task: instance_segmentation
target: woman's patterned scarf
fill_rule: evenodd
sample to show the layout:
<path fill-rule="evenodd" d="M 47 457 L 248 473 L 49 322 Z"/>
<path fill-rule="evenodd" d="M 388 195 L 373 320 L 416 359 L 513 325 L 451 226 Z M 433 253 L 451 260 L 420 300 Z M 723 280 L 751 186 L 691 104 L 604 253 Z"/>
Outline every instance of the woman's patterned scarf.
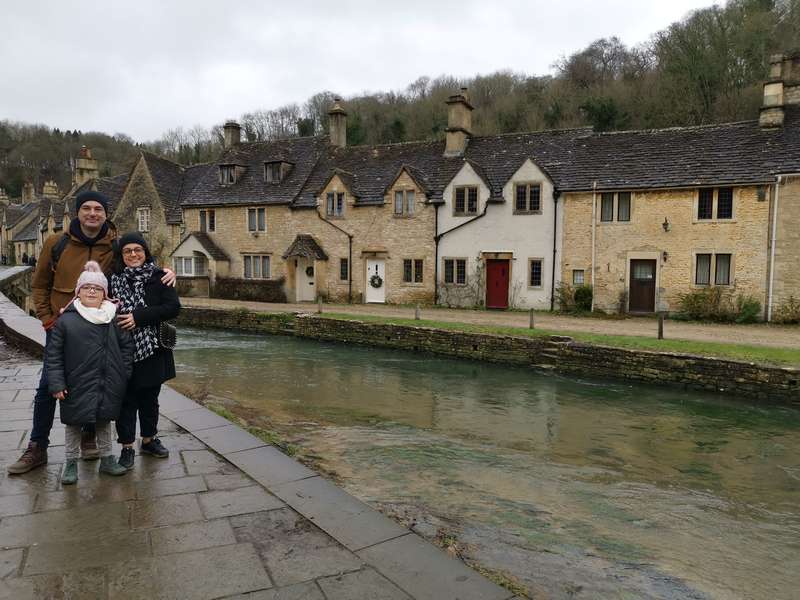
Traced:
<path fill-rule="evenodd" d="M 146 282 L 150 280 L 156 268 L 153 263 L 146 263 L 139 267 L 126 267 L 121 274 L 113 274 L 111 280 L 111 295 L 120 301 L 119 310 L 120 314 L 130 314 L 137 308 L 146 306 L 144 299 L 144 287 Z M 138 362 L 147 358 L 155 353 L 158 347 L 157 326 L 143 326 L 137 325 L 132 331 L 135 347 L 134 362 Z"/>

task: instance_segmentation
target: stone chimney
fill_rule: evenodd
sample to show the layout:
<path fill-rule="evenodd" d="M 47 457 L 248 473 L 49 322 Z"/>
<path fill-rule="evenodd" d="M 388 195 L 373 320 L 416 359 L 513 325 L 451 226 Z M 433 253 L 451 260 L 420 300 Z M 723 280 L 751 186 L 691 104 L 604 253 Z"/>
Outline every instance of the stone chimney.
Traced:
<path fill-rule="evenodd" d="M 224 126 L 224 149 L 227 150 L 240 144 L 241 140 L 241 127 L 235 120 L 228 120 Z"/>
<path fill-rule="evenodd" d="M 760 111 L 759 122 L 762 128 L 776 128 L 784 126 L 785 106 L 800 104 L 800 50 L 789 55 L 777 54 L 770 57 L 770 66 L 769 79 L 763 84 L 763 102 Z"/>
<path fill-rule="evenodd" d="M 59 199 L 61 196 L 60 191 L 56 182 L 52 180 L 48 180 L 48 181 L 44 183 L 42 194 L 43 197 L 51 200 L 55 199 Z"/>
<path fill-rule="evenodd" d="M 466 149 L 468 139 L 472 134 L 471 114 L 473 107 L 469 102 L 466 87 L 462 87 L 458 93 L 449 96 L 446 102 L 448 106 L 448 125 L 446 131 L 446 141 L 445 156 L 462 156 Z"/>
<path fill-rule="evenodd" d="M 30 182 L 26 182 L 23 186 L 22 191 L 22 195 L 21 200 L 22 204 L 26 204 L 35 200 L 35 189 L 34 184 Z"/>
<path fill-rule="evenodd" d="M 329 118 L 329 128 L 330 144 L 334 146 L 342 148 L 346 147 L 346 138 L 347 114 L 341 105 L 341 98 L 335 98 L 334 103 L 328 112 Z"/>
<path fill-rule="evenodd" d="M 79 156 L 75 162 L 75 167 L 73 173 L 73 185 L 79 186 L 92 179 L 97 179 L 99 176 L 98 161 L 92 158 L 91 150 L 87 146 L 82 146 L 79 152 Z"/>

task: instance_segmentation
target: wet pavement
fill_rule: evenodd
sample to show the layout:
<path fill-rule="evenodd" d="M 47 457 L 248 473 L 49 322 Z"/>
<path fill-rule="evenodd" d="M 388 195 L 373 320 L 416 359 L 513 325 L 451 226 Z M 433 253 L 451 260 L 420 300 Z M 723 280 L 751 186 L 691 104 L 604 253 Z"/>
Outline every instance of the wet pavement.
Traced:
<path fill-rule="evenodd" d="M 0 599 L 55 598 L 106 599 L 141 598 L 190 599 L 247 598 L 253 600 L 397 600 L 414 598 L 509 599 L 512 595 L 477 574 L 253 436 L 166 387 L 162 397 L 161 439 L 171 452 L 167 460 L 137 455 L 134 470 L 121 478 L 97 474 L 98 462 L 80 462 L 78 485 L 61 487 L 60 476 L 64 458 L 64 428 L 56 418 L 47 465 L 22 475 L 7 475 L 6 466 L 16 460 L 28 441 L 34 389 L 39 379 L 40 362 L 9 347 L 0 337 Z"/>

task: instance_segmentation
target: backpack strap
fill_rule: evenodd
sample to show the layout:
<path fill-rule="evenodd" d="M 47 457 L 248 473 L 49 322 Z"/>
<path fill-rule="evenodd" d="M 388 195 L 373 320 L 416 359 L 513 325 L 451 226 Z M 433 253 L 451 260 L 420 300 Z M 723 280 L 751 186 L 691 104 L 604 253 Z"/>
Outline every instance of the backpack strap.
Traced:
<path fill-rule="evenodd" d="M 52 271 L 56 271 L 57 264 L 65 248 L 68 243 L 70 238 L 68 233 L 64 233 L 62 237 L 54 245 L 51 250 L 51 257 L 50 266 Z"/>

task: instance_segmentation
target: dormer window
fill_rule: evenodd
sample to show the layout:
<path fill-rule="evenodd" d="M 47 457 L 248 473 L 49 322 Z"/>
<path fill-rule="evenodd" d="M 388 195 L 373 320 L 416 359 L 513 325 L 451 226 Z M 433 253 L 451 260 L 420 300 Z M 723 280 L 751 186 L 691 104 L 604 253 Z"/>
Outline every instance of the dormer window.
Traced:
<path fill-rule="evenodd" d="M 280 183 L 286 176 L 290 170 L 292 165 L 284 161 L 272 161 L 264 163 L 264 181 L 270 183 Z"/>
<path fill-rule="evenodd" d="M 223 185 L 233 185 L 236 181 L 236 165 L 220 165 L 220 183 Z"/>

